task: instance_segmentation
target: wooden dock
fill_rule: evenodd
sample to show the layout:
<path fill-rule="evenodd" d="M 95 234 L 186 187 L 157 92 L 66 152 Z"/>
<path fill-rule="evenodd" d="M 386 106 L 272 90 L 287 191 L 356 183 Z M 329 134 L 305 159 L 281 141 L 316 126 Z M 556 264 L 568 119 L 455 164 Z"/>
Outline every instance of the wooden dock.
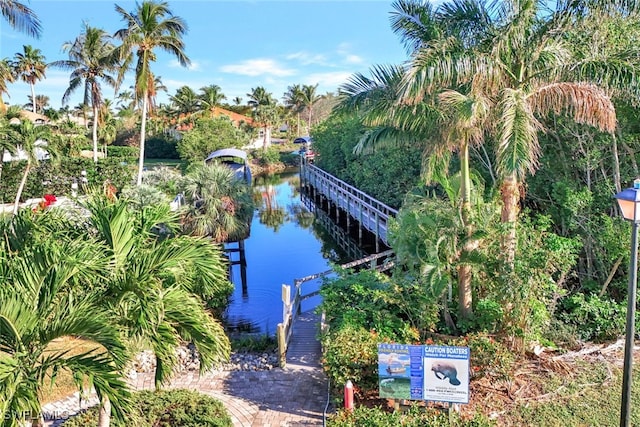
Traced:
<path fill-rule="evenodd" d="M 301 191 L 307 193 L 318 204 L 324 208 L 322 204 L 326 202 L 328 211 L 333 210 L 339 222 L 341 214 L 346 216 L 347 228 L 351 225 L 352 220 L 359 224 L 359 230 L 366 229 L 376 236 L 376 252 L 380 251 L 378 240 L 389 248 L 387 220 L 391 217 L 395 217 L 398 212 L 394 209 L 310 163 L 303 161 L 300 169 Z"/>
<path fill-rule="evenodd" d="M 320 316 L 310 311 L 296 316 L 293 326 L 292 334 L 286 354 L 286 363 L 288 367 L 305 368 L 317 368 L 321 366 L 320 361 L 322 354 L 320 342 L 318 338 L 320 323 Z"/>

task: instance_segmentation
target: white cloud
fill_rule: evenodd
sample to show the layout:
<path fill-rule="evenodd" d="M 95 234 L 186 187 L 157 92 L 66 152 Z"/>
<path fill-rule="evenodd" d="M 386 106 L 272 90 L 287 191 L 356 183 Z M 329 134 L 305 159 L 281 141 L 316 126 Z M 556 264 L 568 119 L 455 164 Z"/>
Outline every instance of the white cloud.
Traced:
<path fill-rule="evenodd" d="M 271 59 L 260 59 L 249 59 L 236 64 L 231 64 L 220 67 L 220 71 L 224 72 L 249 76 L 270 75 L 280 77 L 290 76 L 295 74 L 295 70 L 282 67 L 275 61 Z"/>
<path fill-rule="evenodd" d="M 341 85 L 347 82 L 349 78 L 353 73 L 345 71 L 337 71 L 335 72 L 331 72 L 310 74 L 305 77 L 306 84 L 319 84 L 319 89 L 323 89 L 329 91 L 335 91 Z"/>
<path fill-rule="evenodd" d="M 364 62 L 364 59 L 361 57 L 357 55 L 351 54 L 347 54 L 344 58 L 345 62 L 349 63 L 350 64 L 360 64 Z"/>
<path fill-rule="evenodd" d="M 303 65 L 327 65 L 327 59 L 325 55 L 319 54 L 313 54 L 303 51 L 299 51 L 301 52 L 297 52 L 287 55 L 286 58 L 287 60 L 298 61 Z"/>
<path fill-rule="evenodd" d="M 341 43 L 337 48 L 337 54 L 343 58 L 344 62 L 351 64 L 360 64 L 364 62 L 363 58 L 357 55 L 352 53 L 351 45 L 348 43 Z"/>
<path fill-rule="evenodd" d="M 202 69 L 202 65 L 200 62 L 192 60 L 189 66 L 185 67 L 190 71 L 201 71 Z M 171 61 L 170 60 L 169 67 L 174 68 L 186 68 L 182 66 L 178 60 L 175 59 Z"/>

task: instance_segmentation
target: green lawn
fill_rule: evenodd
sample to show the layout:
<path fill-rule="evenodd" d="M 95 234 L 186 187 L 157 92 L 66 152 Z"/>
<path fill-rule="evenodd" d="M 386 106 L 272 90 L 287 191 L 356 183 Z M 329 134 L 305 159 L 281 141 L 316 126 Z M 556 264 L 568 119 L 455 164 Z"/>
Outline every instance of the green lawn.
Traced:
<path fill-rule="evenodd" d="M 186 163 L 181 160 L 177 159 L 146 159 L 144 163 L 145 167 L 150 169 L 156 167 L 165 166 L 170 167 L 174 167 L 182 169 L 186 166 Z"/>

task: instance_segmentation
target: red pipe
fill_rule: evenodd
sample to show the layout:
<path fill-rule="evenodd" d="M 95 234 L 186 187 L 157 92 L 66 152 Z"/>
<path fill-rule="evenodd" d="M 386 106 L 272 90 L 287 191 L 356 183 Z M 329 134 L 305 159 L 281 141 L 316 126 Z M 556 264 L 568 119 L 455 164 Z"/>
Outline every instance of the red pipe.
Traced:
<path fill-rule="evenodd" d="M 354 405 L 354 401 L 353 386 L 352 381 L 348 380 L 344 388 L 344 405 L 345 409 L 349 411 L 353 411 Z"/>

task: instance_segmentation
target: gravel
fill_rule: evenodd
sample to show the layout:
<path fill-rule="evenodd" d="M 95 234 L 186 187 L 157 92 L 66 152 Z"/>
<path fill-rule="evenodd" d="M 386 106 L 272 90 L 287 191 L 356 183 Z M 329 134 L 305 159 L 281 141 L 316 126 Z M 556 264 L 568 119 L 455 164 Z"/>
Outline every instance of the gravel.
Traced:
<path fill-rule="evenodd" d="M 261 352 L 257 353 L 241 352 L 232 352 L 228 363 L 224 363 L 214 368 L 223 371 L 264 371 L 273 369 L 278 367 L 278 355 L 274 352 Z M 176 372 L 199 371 L 199 361 L 195 346 L 190 344 L 179 347 L 176 351 L 176 355 L 178 362 Z M 140 373 L 154 372 L 156 364 L 155 356 L 151 350 L 144 350 L 138 354 L 130 364 L 127 370 L 127 377 L 134 378 Z"/>

